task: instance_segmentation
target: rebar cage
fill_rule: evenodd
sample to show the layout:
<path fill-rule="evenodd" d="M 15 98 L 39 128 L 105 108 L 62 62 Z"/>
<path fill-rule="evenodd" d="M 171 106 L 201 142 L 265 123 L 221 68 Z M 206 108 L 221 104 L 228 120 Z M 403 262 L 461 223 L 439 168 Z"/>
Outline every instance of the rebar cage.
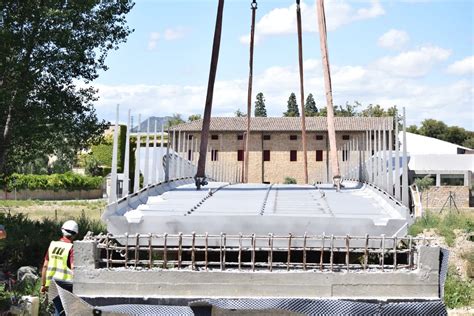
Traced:
<path fill-rule="evenodd" d="M 202 234 L 165 234 L 103 235 L 87 236 L 86 239 L 95 241 L 99 254 L 98 267 L 110 269 L 118 268 L 139 269 L 172 269 L 198 271 L 258 271 L 262 272 L 283 271 L 395 271 L 399 269 L 417 270 L 419 247 L 431 245 L 431 238 L 370 236 L 301 235 L 278 236 L 271 234 L 264 236 L 254 235 L 227 235 L 223 233 L 218 235 Z"/>

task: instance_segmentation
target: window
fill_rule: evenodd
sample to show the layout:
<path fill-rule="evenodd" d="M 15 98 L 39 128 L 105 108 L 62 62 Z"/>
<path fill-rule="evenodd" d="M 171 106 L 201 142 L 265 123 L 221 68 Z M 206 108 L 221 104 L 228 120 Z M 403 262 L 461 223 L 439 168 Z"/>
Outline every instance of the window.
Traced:
<path fill-rule="evenodd" d="M 211 153 L 211 161 L 217 161 L 218 159 L 218 150 L 212 150 Z"/>
<path fill-rule="evenodd" d="M 211 135 L 211 139 L 214 140 L 218 140 L 219 138 L 219 136 L 215 134 L 213 135 Z"/>
<path fill-rule="evenodd" d="M 188 150 L 188 160 L 191 161 L 193 157 L 192 152 L 191 150 Z"/>
<path fill-rule="evenodd" d="M 323 151 L 321 150 L 316 150 L 316 161 L 323 161 Z"/>
<path fill-rule="evenodd" d="M 323 140 L 324 138 L 324 136 L 322 135 L 316 135 L 316 140 Z"/>
<path fill-rule="evenodd" d="M 193 135 L 188 135 L 188 140 L 193 140 Z"/>
<path fill-rule="evenodd" d="M 342 161 L 347 161 L 349 158 L 349 151 L 346 149 L 342 151 Z"/>
<path fill-rule="evenodd" d="M 458 146 L 457 150 L 457 154 L 465 154 L 466 152 L 466 150 L 462 148 L 459 148 Z"/>
<path fill-rule="evenodd" d="M 350 135 L 342 135 L 342 140 L 349 140 L 350 139 Z"/>
<path fill-rule="evenodd" d="M 243 161 L 244 159 L 244 150 L 238 150 L 237 153 L 237 161 Z"/>
<path fill-rule="evenodd" d="M 464 175 L 460 174 L 441 174 L 440 176 L 441 186 L 464 186 Z"/>
<path fill-rule="evenodd" d="M 295 150 L 291 150 L 290 153 L 290 161 L 297 161 L 297 151 Z"/>
<path fill-rule="evenodd" d="M 297 140 L 297 135 L 290 135 L 289 139 L 292 140 Z"/>
<path fill-rule="evenodd" d="M 243 134 L 238 134 L 237 136 L 237 140 L 243 140 L 244 136 Z"/>
<path fill-rule="evenodd" d="M 263 161 L 270 161 L 270 150 L 263 150 Z"/>
<path fill-rule="evenodd" d="M 271 139 L 271 135 L 263 135 L 263 140 L 270 140 Z"/>

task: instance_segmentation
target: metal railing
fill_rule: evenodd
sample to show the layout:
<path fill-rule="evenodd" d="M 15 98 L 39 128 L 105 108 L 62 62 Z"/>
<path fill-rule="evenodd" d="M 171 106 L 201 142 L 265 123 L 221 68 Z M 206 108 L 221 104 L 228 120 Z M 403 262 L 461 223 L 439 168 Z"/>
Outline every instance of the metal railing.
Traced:
<path fill-rule="evenodd" d="M 296 236 L 290 234 L 285 236 L 277 236 L 270 234 L 266 236 L 248 235 L 172 234 L 164 234 L 108 235 L 88 236 L 87 239 L 96 241 L 100 253 L 99 266 L 103 268 L 119 268 L 150 269 L 154 268 L 169 269 L 181 269 L 201 271 L 293 271 L 297 270 L 342 271 L 395 271 L 399 269 L 417 269 L 419 245 L 430 245 L 430 239 L 413 237 L 357 236 L 310 235 Z"/>

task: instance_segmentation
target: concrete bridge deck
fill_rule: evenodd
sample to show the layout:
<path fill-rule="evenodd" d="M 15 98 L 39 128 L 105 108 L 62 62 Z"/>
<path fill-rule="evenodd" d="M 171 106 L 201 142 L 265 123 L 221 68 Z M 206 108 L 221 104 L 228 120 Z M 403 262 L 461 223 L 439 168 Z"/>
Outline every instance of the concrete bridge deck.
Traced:
<path fill-rule="evenodd" d="M 165 233 L 174 234 L 183 233 L 188 234 L 193 232 L 215 234 L 225 233 L 229 235 L 248 234 L 265 235 L 270 234 L 281 235 L 296 234 L 294 235 L 313 234 L 363 236 L 367 235 L 405 236 L 409 218 L 407 208 L 383 192 L 371 186 L 356 181 L 346 181 L 342 191 L 338 192 L 330 185 L 240 184 L 232 184 L 221 182 L 210 182 L 207 188 L 197 191 L 190 180 L 184 180 L 174 187 L 166 188 L 156 187 L 138 195 L 135 200 L 122 199 L 116 204 L 110 205 L 104 217 L 108 225 L 108 231 L 115 235 L 127 234 Z"/>

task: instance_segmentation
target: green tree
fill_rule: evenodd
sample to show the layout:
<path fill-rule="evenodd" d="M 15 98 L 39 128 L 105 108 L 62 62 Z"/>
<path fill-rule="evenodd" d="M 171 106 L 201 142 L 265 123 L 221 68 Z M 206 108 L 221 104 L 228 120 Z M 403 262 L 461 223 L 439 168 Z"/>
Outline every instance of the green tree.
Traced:
<path fill-rule="evenodd" d="M 234 112 L 236 118 L 237 117 L 246 117 L 246 114 L 244 113 L 239 109 L 238 109 Z"/>
<path fill-rule="evenodd" d="M 172 115 L 172 116 L 168 121 L 166 125 L 166 128 L 169 128 L 176 125 L 181 124 L 186 122 L 183 119 L 181 114 L 177 113 L 176 113 Z"/>
<path fill-rule="evenodd" d="M 433 185 L 435 180 L 433 178 L 431 175 L 427 175 L 424 177 L 415 179 L 415 183 L 418 188 L 420 192 L 421 202 L 423 201 L 423 192 L 427 190 Z M 427 204 L 426 207 L 428 207 Z M 428 205 L 428 200 L 427 203 Z"/>
<path fill-rule="evenodd" d="M 35 0 L 27 1 L 5 0 L 2 3 L 2 21 L 0 31 L 0 172 L 11 173 L 17 164 L 34 160 L 38 156 L 54 154 L 60 149 L 65 147 L 77 150 L 85 147 L 100 136 L 107 125 L 98 120 L 92 103 L 97 100 L 96 90 L 91 87 L 78 87 L 77 82 L 83 81 L 88 84 L 98 77 L 99 71 L 106 70 L 105 60 L 109 51 L 117 49 L 119 44 L 125 41 L 131 30 L 127 27 L 125 16 L 134 6 L 129 0 L 105 1 L 45 1 Z"/>
<path fill-rule="evenodd" d="M 317 116 L 318 110 L 316 106 L 316 103 L 312 94 L 310 93 L 307 97 L 305 105 L 305 116 L 310 117 Z"/>
<path fill-rule="evenodd" d="M 463 128 L 456 126 L 449 126 L 445 134 L 444 139 L 449 142 L 456 144 L 462 145 L 466 139 L 468 139 L 470 135 L 468 131 L 467 131 Z"/>
<path fill-rule="evenodd" d="M 202 118 L 200 114 L 192 114 L 194 115 L 190 115 L 188 118 L 188 122 L 196 121 L 197 120 L 201 120 L 201 118 Z"/>
<path fill-rule="evenodd" d="M 365 109 L 361 111 L 360 116 L 367 117 L 381 117 L 388 116 L 388 113 L 379 105 L 378 104 L 376 105 L 369 104 Z"/>
<path fill-rule="evenodd" d="M 291 94 L 287 102 L 287 111 L 282 114 L 286 117 L 299 117 L 300 115 L 297 102 L 296 97 L 294 93 L 291 93 Z"/>
<path fill-rule="evenodd" d="M 408 130 L 406 131 L 412 133 L 416 134 L 420 134 L 416 125 L 411 125 L 409 126 L 408 126 L 406 130 Z"/>
<path fill-rule="evenodd" d="M 462 144 L 462 146 L 467 147 L 471 149 L 474 149 L 474 136 L 470 136 L 469 138 L 465 140 Z"/>
<path fill-rule="evenodd" d="M 256 95 L 255 108 L 254 113 L 255 117 L 267 117 L 267 113 L 265 105 L 265 100 L 264 96 L 262 92 L 261 92 Z"/>
<path fill-rule="evenodd" d="M 421 124 L 419 131 L 420 134 L 426 136 L 436 138 L 441 140 L 445 140 L 448 129 L 447 125 L 444 122 L 432 119 L 425 119 Z"/>

